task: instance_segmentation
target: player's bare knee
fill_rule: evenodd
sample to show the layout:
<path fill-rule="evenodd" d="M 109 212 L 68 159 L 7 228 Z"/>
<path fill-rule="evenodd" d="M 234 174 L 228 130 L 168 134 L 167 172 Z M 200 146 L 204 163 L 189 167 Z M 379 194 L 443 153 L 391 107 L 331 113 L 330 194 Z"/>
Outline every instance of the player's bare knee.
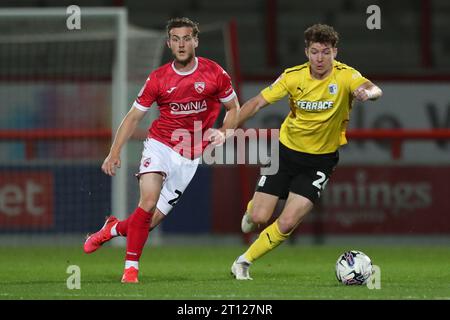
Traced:
<path fill-rule="evenodd" d="M 151 231 L 158 226 L 161 222 L 166 216 L 158 209 L 155 209 L 150 228 L 150 232 Z"/>
<path fill-rule="evenodd" d="M 271 213 L 268 213 L 262 210 L 259 210 L 254 208 L 252 213 L 251 214 L 252 221 L 256 224 L 266 224 L 270 218 L 271 217 Z"/>
<path fill-rule="evenodd" d="M 157 208 L 156 207 L 157 200 L 153 198 L 143 198 L 145 199 L 141 199 L 139 203 L 139 207 L 148 212 L 155 212 L 153 211 Z"/>

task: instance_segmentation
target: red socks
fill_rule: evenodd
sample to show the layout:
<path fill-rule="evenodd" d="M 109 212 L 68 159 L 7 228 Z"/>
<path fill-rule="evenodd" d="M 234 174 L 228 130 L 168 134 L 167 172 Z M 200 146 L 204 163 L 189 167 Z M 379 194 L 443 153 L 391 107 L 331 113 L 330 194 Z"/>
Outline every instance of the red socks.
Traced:
<path fill-rule="evenodd" d="M 116 230 L 118 234 L 118 235 L 126 237 L 128 232 L 128 226 L 129 218 L 126 219 L 122 221 L 118 222 L 118 224 L 116 226 Z"/>
<path fill-rule="evenodd" d="M 127 236 L 126 257 L 126 260 L 134 261 L 138 261 L 141 255 L 149 234 L 149 231 L 153 215 L 153 212 L 147 212 L 141 208 L 137 207 L 133 214 L 127 219 L 118 223 L 116 229 L 118 233 L 124 236 Z"/>

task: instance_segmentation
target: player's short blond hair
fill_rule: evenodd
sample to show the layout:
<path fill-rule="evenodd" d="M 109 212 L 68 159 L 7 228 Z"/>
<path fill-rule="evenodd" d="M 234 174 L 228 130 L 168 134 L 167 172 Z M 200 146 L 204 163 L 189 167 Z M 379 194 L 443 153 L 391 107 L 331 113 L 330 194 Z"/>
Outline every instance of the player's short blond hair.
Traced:
<path fill-rule="evenodd" d="M 198 23 L 193 21 L 186 17 L 176 17 L 178 18 L 173 18 L 168 21 L 167 24 L 166 28 L 168 38 L 170 35 L 170 30 L 174 28 L 187 27 L 188 27 L 192 28 L 193 32 L 193 37 L 197 38 L 200 32 Z"/>
<path fill-rule="evenodd" d="M 330 44 L 334 47 L 336 47 L 339 40 L 339 34 L 335 31 L 333 27 L 325 24 L 315 24 L 306 29 L 304 33 L 305 37 L 305 44 L 307 48 L 313 43 L 317 42 L 320 43 L 325 43 Z"/>

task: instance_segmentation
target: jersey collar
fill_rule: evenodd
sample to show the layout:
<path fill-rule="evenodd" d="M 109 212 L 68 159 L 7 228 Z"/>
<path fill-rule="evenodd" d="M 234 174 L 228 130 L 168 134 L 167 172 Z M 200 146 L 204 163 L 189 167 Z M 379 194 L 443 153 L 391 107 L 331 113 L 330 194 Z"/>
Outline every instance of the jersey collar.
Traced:
<path fill-rule="evenodd" d="M 180 71 L 176 69 L 174 63 L 176 61 L 173 61 L 171 65 L 174 72 L 178 74 L 179 75 L 184 76 L 189 75 L 196 71 L 196 70 L 198 66 L 198 59 L 199 58 L 195 57 L 195 63 L 194 67 L 190 70 L 185 72 Z"/>

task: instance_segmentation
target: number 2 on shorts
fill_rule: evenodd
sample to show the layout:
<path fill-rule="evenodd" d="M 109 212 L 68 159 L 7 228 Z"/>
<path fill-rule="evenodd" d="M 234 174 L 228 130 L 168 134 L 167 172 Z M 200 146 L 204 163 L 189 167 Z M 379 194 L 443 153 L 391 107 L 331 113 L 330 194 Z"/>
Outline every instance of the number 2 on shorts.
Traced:
<path fill-rule="evenodd" d="M 314 186 L 320 190 L 324 190 L 327 183 L 328 183 L 329 179 L 329 178 L 326 177 L 326 174 L 320 171 L 317 171 L 316 173 L 319 177 L 319 179 L 314 180 L 312 183 Z"/>

